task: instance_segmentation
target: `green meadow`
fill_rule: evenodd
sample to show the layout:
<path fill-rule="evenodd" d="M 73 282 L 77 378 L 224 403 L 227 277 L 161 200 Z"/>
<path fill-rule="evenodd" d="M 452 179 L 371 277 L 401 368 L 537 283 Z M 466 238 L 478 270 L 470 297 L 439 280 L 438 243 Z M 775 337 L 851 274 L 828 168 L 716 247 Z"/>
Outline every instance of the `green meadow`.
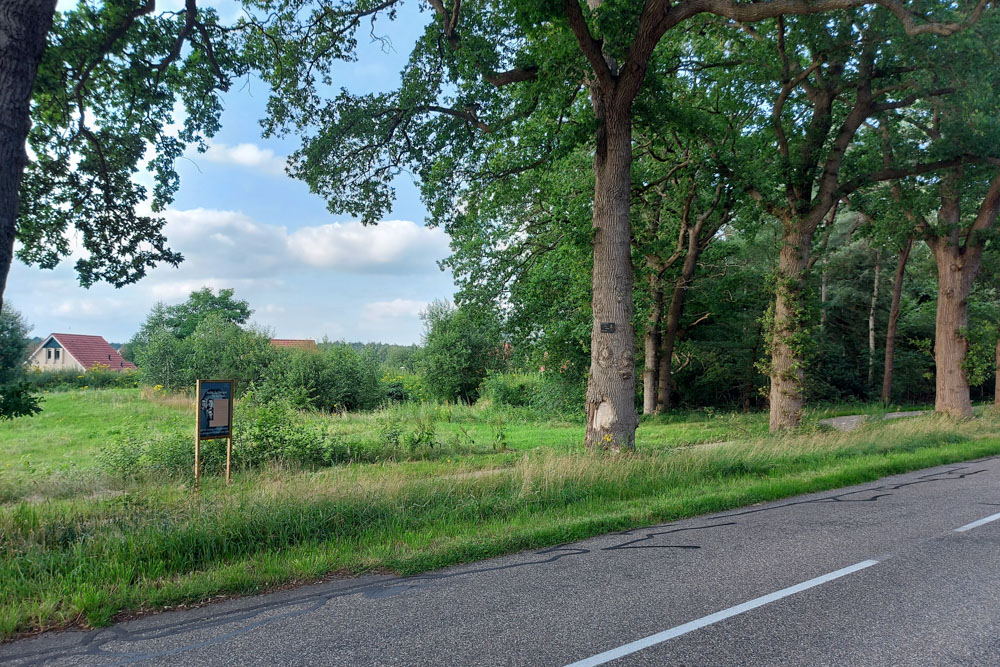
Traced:
<path fill-rule="evenodd" d="M 814 413 L 806 427 L 792 434 L 767 435 L 766 415 L 702 412 L 642 420 L 635 454 L 591 454 L 582 450 L 582 423 L 534 419 L 528 410 L 409 403 L 366 414 L 298 413 L 298 425 L 341 458 L 329 465 L 307 464 L 300 458 L 273 456 L 265 464 L 249 465 L 253 444 L 245 441 L 232 486 L 214 474 L 194 488 L 188 467 L 193 455 L 193 412 L 189 399 L 118 389 L 47 393 L 43 414 L 0 425 L 0 632 L 4 640 L 41 629 L 106 625 L 119 615 L 197 603 L 222 594 L 247 594 L 334 574 L 348 575 L 389 571 L 405 575 L 492 556 L 875 479 L 888 474 L 1000 453 L 1000 420 L 989 412 L 966 422 L 931 416 L 895 421 L 873 421 L 848 434 L 816 426 Z M 241 438 L 270 438 L 265 414 L 236 405 L 236 419 L 256 420 Z M 116 470 L 126 447 L 146 446 L 146 457 Z M 179 448 L 172 456 L 154 456 L 157 446 Z"/>

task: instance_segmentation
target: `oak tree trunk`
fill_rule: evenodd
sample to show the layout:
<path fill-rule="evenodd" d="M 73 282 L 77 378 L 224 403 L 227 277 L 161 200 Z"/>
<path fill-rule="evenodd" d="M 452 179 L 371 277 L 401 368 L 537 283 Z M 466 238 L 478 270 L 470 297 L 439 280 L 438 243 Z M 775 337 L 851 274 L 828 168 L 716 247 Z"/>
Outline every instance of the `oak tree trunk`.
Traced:
<path fill-rule="evenodd" d="M 995 407 L 1000 408 L 1000 328 L 998 328 L 998 339 L 995 352 L 995 394 L 994 403 Z"/>
<path fill-rule="evenodd" d="M 657 390 L 659 366 L 660 330 L 662 315 L 663 291 L 658 277 L 655 271 L 651 271 L 648 278 L 652 299 L 652 308 L 647 323 L 644 339 L 643 410 L 643 414 L 654 414 L 657 410 Z"/>
<path fill-rule="evenodd" d="M 996 346 L 995 359 L 996 364 L 995 385 L 995 406 L 1000 408 L 1000 335 L 998 335 L 998 341 Z M 1000 334 L 1000 330 L 998 330 L 998 334 Z"/>
<path fill-rule="evenodd" d="M 880 253 L 876 253 L 874 268 L 874 280 L 868 321 L 869 329 L 869 352 L 868 375 L 867 379 L 869 387 L 874 384 L 875 353 L 876 351 L 876 313 L 879 290 L 880 272 L 881 267 L 880 258 Z"/>
<path fill-rule="evenodd" d="M 586 424 L 585 444 L 590 449 L 633 449 L 638 419 L 635 408 L 635 345 L 633 323 L 633 279 L 630 240 L 631 231 L 629 214 L 632 154 L 630 105 L 603 105 L 598 117 L 602 125 L 598 132 L 594 162 L 595 182 L 593 217 L 593 256 L 592 290 L 593 325 L 591 343 L 591 363 L 586 400 Z"/>
<path fill-rule="evenodd" d="M 964 249 L 958 244 L 944 238 L 935 240 L 931 245 L 936 259 L 938 278 L 938 297 L 935 336 L 935 366 L 936 384 L 935 411 L 957 417 L 972 417 L 970 392 L 967 375 L 963 366 L 968 349 L 968 341 L 965 336 L 968 323 L 968 297 L 981 262 L 981 251 L 977 248 Z"/>
<path fill-rule="evenodd" d="M 672 402 L 672 359 L 680 328 L 687 291 L 694 276 L 701 250 L 696 231 L 692 228 L 688 233 L 688 245 L 684 263 L 673 290 L 666 319 L 661 350 L 660 383 L 658 394 L 658 412 L 670 409 Z"/>
<path fill-rule="evenodd" d="M 826 308 L 828 285 L 828 276 L 824 260 L 824 267 L 821 276 L 821 281 L 820 300 L 821 304 L 820 321 L 820 328 L 825 329 L 827 314 Z"/>
<path fill-rule="evenodd" d="M 894 277 L 892 297 L 886 334 L 883 380 L 880 398 L 883 404 L 888 404 L 891 400 L 894 371 L 894 361 L 895 337 L 900 311 L 901 294 L 906 265 L 912 246 L 913 240 L 908 238 L 898 259 L 896 271 Z"/>
<path fill-rule="evenodd" d="M 771 339 L 770 390 L 770 431 L 796 427 L 801 419 L 803 404 L 804 359 L 799 339 L 802 329 L 802 290 L 809 257 L 812 236 L 811 232 L 802 232 L 798 225 L 785 223 L 779 260 L 773 327 Z"/>
<path fill-rule="evenodd" d="M 12 261 L 19 206 L 19 188 L 27 158 L 25 146 L 30 124 L 29 106 L 35 79 L 55 10 L 56 0 L 0 0 L 0 308 L 2 305 L 7 279 Z"/>

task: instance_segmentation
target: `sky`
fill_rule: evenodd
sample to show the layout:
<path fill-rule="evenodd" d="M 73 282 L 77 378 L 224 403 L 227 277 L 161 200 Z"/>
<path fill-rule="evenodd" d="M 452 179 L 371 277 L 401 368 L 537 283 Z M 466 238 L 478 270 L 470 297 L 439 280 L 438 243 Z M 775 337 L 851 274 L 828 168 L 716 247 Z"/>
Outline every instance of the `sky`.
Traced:
<path fill-rule="evenodd" d="M 269 89 L 260 81 L 237 81 L 226 96 L 222 127 L 204 154 L 191 151 L 177 164 L 181 186 L 171 206 L 163 214 L 169 246 L 186 257 L 179 267 L 159 266 L 136 284 L 117 289 L 102 283 L 86 289 L 79 286 L 71 256 L 53 270 L 40 270 L 16 261 L 11 270 L 4 300 L 22 312 L 38 337 L 55 332 L 101 335 L 110 342 L 127 342 L 156 303 L 176 304 L 200 287 L 231 288 L 254 309 L 253 322 L 269 329 L 275 337 L 417 344 L 423 329 L 419 314 L 433 298 L 451 298 L 455 290 L 451 276 L 436 264 L 450 253 L 445 231 L 424 226 L 426 210 L 412 181 L 407 176 L 396 180 L 397 199 L 391 213 L 376 226 L 364 226 L 351 217 L 331 214 L 321 198 L 310 193 L 306 185 L 284 174 L 285 156 L 299 146 L 297 136 L 263 140 L 259 123 L 264 114 Z M 395 23 L 377 23 L 377 34 L 389 37 L 394 48 L 386 53 L 381 43 L 367 43 L 367 30 L 359 32 L 359 61 L 340 65 L 334 84 L 358 93 L 395 88 L 411 47 L 426 19 L 408 9 Z M 234 3 L 213 2 L 224 18 L 236 12 Z M 60 10 L 75 4 L 70 0 L 61 0 Z"/>

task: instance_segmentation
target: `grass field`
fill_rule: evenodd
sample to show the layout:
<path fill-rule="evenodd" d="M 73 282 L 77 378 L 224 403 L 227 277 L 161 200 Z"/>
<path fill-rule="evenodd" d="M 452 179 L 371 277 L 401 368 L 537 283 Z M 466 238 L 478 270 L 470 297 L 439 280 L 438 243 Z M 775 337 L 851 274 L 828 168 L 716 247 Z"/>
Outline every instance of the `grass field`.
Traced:
<path fill-rule="evenodd" d="M 185 401 L 144 401 L 136 392 L 114 391 L 49 395 L 44 415 L 0 427 L 0 518 L 0 637 L 72 624 L 104 625 L 118 614 L 197 602 L 222 594 L 242 594 L 330 574 L 388 570 L 404 574 L 628 528 L 876 479 L 886 474 L 1000 453 L 1000 420 L 991 413 L 965 423 L 930 417 L 894 422 L 874 422 L 852 433 L 829 433 L 814 429 L 773 437 L 765 434 L 764 416 L 698 414 L 642 421 L 635 455 L 590 455 L 581 451 L 581 424 L 530 421 L 526 413 L 493 413 L 458 407 L 398 406 L 395 417 L 433 408 L 448 413 L 439 416 L 437 438 L 483 439 L 463 449 L 464 454 L 421 460 L 396 460 L 305 470 L 278 465 L 238 474 L 231 488 L 211 477 L 196 492 L 184 476 L 119 477 L 94 465 L 95 453 L 131 419 L 154 428 L 189 418 Z M 324 417 L 346 433 L 365 434 L 382 415 Z M 501 429 L 506 445 L 499 450 L 488 443 Z M 728 442 L 710 446 L 686 446 L 721 439 Z"/>
<path fill-rule="evenodd" d="M 35 416 L 0 425 L 0 471 L 20 471 L 32 474 L 93 468 L 100 449 L 131 425 L 152 431 L 175 428 L 178 421 L 190 414 L 193 431 L 193 403 L 177 397 L 143 398 L 136 389 L 109 389 L 105 390 L 80 390 L 45 394 L 44 412 Z M 464 445 L 463 450 L 486 453 L 498 449 L 521 452 L 541 448 L 567 452 L 582 450 L 584 423 L 536 419 L 529 411 L 516 409 L 490 410 L 458 405 L 444 406 L 428 404 L 398 406 L 374 414 L 314 415 L 313 421 L 323 422 L 331 429 L 347 438 L 369 438 L 379 418 L 389 418 L 404 422 L 430 417 L 435 421 L 435 438 L 443 445 L 454 442 Z M 675 447 L 766 434 L 767 415 L 757 414 L 748 415 L 708 412 L 686 412 L 651 418 L 644 418 L 637 433 L 637 447 L 641 450 Z M 497 447 L 498 431 L 503 431 L 502 446 Z"/>

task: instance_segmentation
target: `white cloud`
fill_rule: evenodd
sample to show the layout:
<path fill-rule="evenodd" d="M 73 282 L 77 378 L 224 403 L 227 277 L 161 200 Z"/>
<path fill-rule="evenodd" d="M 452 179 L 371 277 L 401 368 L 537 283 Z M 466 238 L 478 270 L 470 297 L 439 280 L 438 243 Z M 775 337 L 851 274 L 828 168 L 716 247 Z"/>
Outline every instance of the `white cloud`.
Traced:
<path fill-rule="evenodd" d="M 362 310 L 361 317 L 362 321 L 368 324 L 378 326 L 387 324 L 394 320 L 405 319 L 411 319 L 419 317 L 420 313 L 426 309 L 428 302 L 424 301 L 398 298 L 390 301 L 378 301 L 365 304 Z"/>
<path fill-rule="evenodd" d="M 84 298 L 86 299 L 66 300 L 62 301 L 55 307 L 54 312 L 59 315 L 72 318 L 92 318 L 105 316 L 121 309 L 126 305 L 122 299 L 102 298 Z"/>
<path fill-rule="evenodd" d="M 390 220 L 368 227 L 359 222 L 336 223 L 314 227 L 299 228 L 289 236 L 289 246 L 292 253 L 306 263 L 314 267 L 360 272 L 407 273 L 428 268 L 437 260 L 444 258 L 448 253 L 448 237 L 442 229 L 424 227 L 410 221 Z"/>
<path fill-rule="evenodd" d="M 373 227 L 351 222 L 293 228 L 259 221 L 239 211 L 199 209 L 165 211 L 167 244 L 186 258 L 178 267 L 159 265 L 138 283 L 118 290 L 101 282 L 87 291 L 80 288 L 71 262 L 64 262 L 53 271 L 41 271 L 16 263 L 8 284 L 8 295 L 42 336 L 54 330 L 101 335 L 109 340 L 124 341 L 132 336 L 155 302 L 180 303 L 193 291 L 206 286 L 215 289 L 232 288 L 255 309 L 254 321 L 287 338 L 322 338 L 412 343 L 419 339 L 422 326 L 418 316 L 430 299 L 449 295 L 453 289 L 449 273 L 439 271 L 436 261 L 448 255 L 448 237 L 442 230 L 426 228 L 414 222 L 394 220 Z"/>
<path fill-rule="evenodd" d="M 191 292 L 207 287 L 216 290 L 227 288 L 235 289 L 239 293 L 256 289 L 281 287 L 285 282 L 279 280 L 235 279 L 229 278 L 206 277 L 187 280 L 171 280 L 167 282 L 157 282 L 151 281 L 143 285 L 155 299 L 170 302 L 181 301 L 188 297 Z"/>
<path fill-rule="evenodd" d="M 275 154 L 273 150 L 260 147 L 253 143 L 241 143 L 234 145 L 229 145 L 209 139 L 207 142 L 208 148 L 205 153 L 190 152 L 187 156 L 196 162 L 199 158 L 219 164 L 229 164 L 256 169 L 272 175 L 284 175 L 285 169 L 286 157 Z"/>
<path fill-rule="evenodd" d="M 302 227 L 290 232 L 286 227 L 261 223 L 240 212 L 198 208 L 184 211 L 170 210 L 163 213 L 168 222 L 165 232 L 171 246 L 186 256 L 180 271 L 186 276 L 191 273 L 220 279 L 257 278 L 309 268 L 321 269 L 340 273 L 393 274 L 437 273 L 436 261 L 448 255 L 448 237 L 443 230 L 424 227 L 410 221 L 394 220 L 368 226 L 353 222 Z"/>

